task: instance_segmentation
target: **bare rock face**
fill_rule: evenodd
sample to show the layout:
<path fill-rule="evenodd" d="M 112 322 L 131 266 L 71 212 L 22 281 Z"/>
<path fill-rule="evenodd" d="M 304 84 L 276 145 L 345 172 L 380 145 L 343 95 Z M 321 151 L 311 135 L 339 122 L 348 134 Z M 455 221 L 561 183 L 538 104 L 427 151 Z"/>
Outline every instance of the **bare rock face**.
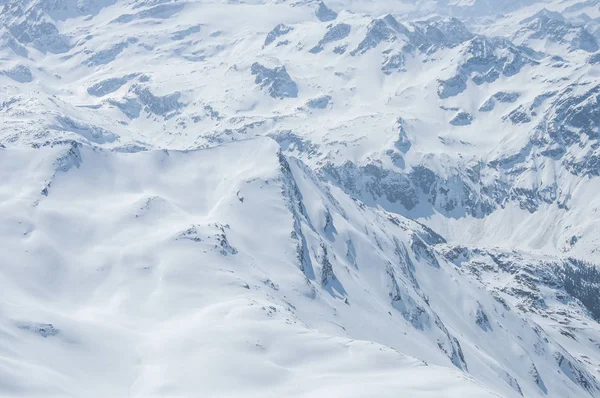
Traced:
<path fill-rule="evenodd" d="M 33 76 L 30 68 L 24 65 L 18 65 L 6 70 L 0 71 L 0 74 L 3 74 L 15 81 L 21 83 L 28 83 L 33 80 Z"/>
<path fill-rule="evenodd" d="M 270 69 L 256 62 L 251 67 L 251 71 L 252 75 L 256 76 L 255 83 L 262 89 L 267 89 L 270 96 L 277 99 L 294 98 L 298 97 L 298 89 L 297 85 L 288 74 L 285 66 L 277 67 Z"/>
<path fill-rule="evenodd" d="M 327 22 L 335 20 L 337 18 L 338 14 L 332 10 L 322 1 L 320 1 L 317 8 L 315 12 L 315 14 L 320 21 L 323 22 Z"/>
<path fill-rule="evenodd" d="M 454 117 L 450 122 L 451 125 L 458 126 L 463 126 L 470 125 L 473 120 L 473 119 L 472 115 L 467 112 L 462 111 L 462 112 L 457 113 Z"/>
<path fill-rule="evenodd" d="M 343 23 L 341 23 L 330 27 L 318 44 L 310 50 L 311 53 L 316 54 L 323 51 L 325 45 L 333 42 L 340 41 L 346 38 L 350 33 L 351 29 L 351 25 Z"/>
<path fill-rule="evenodd" d="M 293 27 L 285 25 L 286 24 L 278 24 L 273 30 L 268 33 L 265 39 L 264 44 L 265 47 L 269 45 L 279 38 L 279 37 L 283 36 L 287 34 L 293 30 Z"/>

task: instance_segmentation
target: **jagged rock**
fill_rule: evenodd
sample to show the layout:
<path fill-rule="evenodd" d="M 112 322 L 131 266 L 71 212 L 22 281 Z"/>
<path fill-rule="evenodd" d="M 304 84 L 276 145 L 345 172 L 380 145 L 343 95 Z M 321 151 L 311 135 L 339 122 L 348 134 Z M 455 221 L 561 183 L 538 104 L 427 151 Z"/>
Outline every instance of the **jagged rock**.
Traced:
<path fill-rule="evenodd" d="M 347 44 L 343 44 L 345 45 L 336 46 L 333 51 L 336 54 L 340 55 L 345 53 L 347 49 Z"/>
<path fill-rule="evenodd" d="M 325 287 L 332 282 L 336 280 L 336 277 L 333 270 L 333 267 L 328 257 L 328 253 L 327 248 L 324 243 L 321 243 L 321 251 L 322 249 L 321 258 L 321 286 Z"/>
<path fill-rule="evenodd" d="M 28 83 L 33 80 L 33 76 L 28 66 L 22 65 L 17 65 L 12 68 L 6 70 L 0 71 L 1 74 L 5 75 L 15 81 L 22 83 Z"/>
<path fill-rule="evenodd" d="M 499 92 L 494 95 L 494 98 L 499 101 L 497 102 L 504 103 L 514 103 L 520 96 L 520 94 L 516 92 Z"/>
<path fill-rule="evenodd" d="M 472 115 L 467 112 L 462 111 L 458 113 L 454 116 L 454 117 L 450 122 L 451 125 L 458 126 L 464 126 L 469 125 L 472 123 L 473 119 Z"/>
<path fill-rule="evenodd" d="M 396 53 L 392 54 L 386 54 L 381 68 L 383 73 L 387 75 L 390 75 L 395 72 L 402 72 L 406 71 L 405 66 L 405 59 L 403 53 Z"/>
<path fill-rule="evenodd" d="M 149 88 L 137 84 L 130 87 L 130 92 L 136 94 L 141 104 L 143 104 L 147 112 L 166 117 L 167 118 L 171 117 L 181 109 L 183 105 L 179 100 L 181 96 L 181 93 L 177 92 L 163 96 L 157 96 L 152 93 Z"/>
<path fill-rule="evenodd" d="M 115 60 L 131 43 L 134 43 L 138 40 L 134 39 L 130 39 L 127 41 L 123 42 L 112 45 L 110 48 L 96 52 L 84 62 L 84 65 L 91 67 L 107 64 Z"/>
<path fill-rule="evenodd" d="M 291 236 L 296 242 L 296 254 L 299 268 L 309 280 L 315 280 L 315 274 L 306 238 L 302 229 L 302 224 L 305 223 L 311 225 L 304 205 L 302 201 L 302 195 L 292 174 L 290 166 L 286 157 L 280 152 L 278 156 L 280 167 L 283 174 L 283 194 L 286 200 L 286 205 L 292 214 L 293 220 L 293 229 Z M 314 296 L 314 290 L 311 290 Z"/>
<path fill-rule="evenodd" d="M 582 370 L 570 360 L 561 353 L 557 352 L 554 356 L 560 368 L 564 373 L 568 377 L 576 384 L 580 386 L 591 394 L 597 393 L 600 390 L 597 383 L 593 377 L 593 376 Z"/>
<path fill-rule="evenodd" d="M 215 225 L 219 231 L 215 236 L 215 239 L 217 243 L 215 246 L 223 256 L 238 254 L 238 250 L 229 243 L 225 230 L 225 229 L 230 227 L 219 224 L 215 224 Z"/>
<path fill-rule="evenodd" d="M 438 96 L 443 99 L 454 96 L 464 92 L 467 83 L 470 77 L 474 83 L 479 85 L 496 81 L 502 75 L 507 76 L 512 76 L 516 74 L 526 65 L 530 65 L 537 64 L 537 62 L 528 57 L 525 52 L 515 46 L 506 40 L 500 39 L 489 39 L 481 37 L 475 37 L 464 45 L 461 54 L 464 59 L 458 66 L 456 75 L 447 80 L 439 80 Z"/>
<path fill-rule="evenodd" d="M 319 43 L 308 52 L 315 54 L 321 52 L 326 44 L 342 40 L 347 37 L 350 33 L 351 29 L 351 25 L 343 23 L 340 23 L 329 28 L 322 39 L 318 42 Z"/>
<path fill-rule="evenodd" d="M 430 55 L 443 48 L 452 48 L 473 38 L 473 34 L 469 32 L 462 22 L 455 18 L 444 18 L 435 20 L 419 21 L 413 24 L 411 30 L 400 29 L 400 32 L 408 38 L 409 44 L 403 48 L 409 52 L 416 48 L 422 53 Z"/>
<path fill-rule="evenodd" d="M 136 98 L 124 98 L 123 100 L 119 101 L 114 100 L 110 99 L 108 101 L 109 104 L 115 106 L 129 118 L 132 119 L 138 118 L 142 109 L 142 106 Z"/>
<path fill-rule="evenodd" d="M 322 1 L 320 1 L 317 8 L 315 12 L 315 14 L 320 21 L 323 22 L 328 22 L 336 19 L 338 15 L 338 14 L 332 10 Z"/>
<path fill-rule="evenodd" d="M 483 307 L 482 307 L 480 303 L 477 309 L 475 323 L 484 331 L 492 331 L 493 329 L 490 322 L 488 317 Z"/>
<path fill-rule="evenodd" d="M 563 142 L 567 145 L 572 145 L 581 141 L 581 136 L 584 135 L 591 139 L 598 139 L 598 133 L 600 113 L 600 108 L 597 103 L 600 99 L 600 85 L 597 85 L 581 95 L 574 95 L 574 87 L 567 88 L 556 102 L 553 110 L 548 117 L 549 124 L 547 128 L 548 133 L 553 140 L 558 140 Z"/>
<path fill-rule="evenodd" d="M 597 267 L 593 264 L 572 258 L 570 258 L 560 267 L 555 269 L 559 274 L 566 292 L 570 295 L 578 299 L 590 312 L 595 319 L 600 319 L 600 302 L 598 299 L 600 292 L 600 273 Z"/>
<path fill-rule="evenodd" d="M 334 241 L 335 239 L 334 235 L 337 235 L 337 231 L 334 224 L 333 219 L 333 217 L 330 212 L 328 208 L 325 215 L 325 225 L 323 229 L 323 231 L 326 237 L 331 240 Z"/>
<path fill-rule="evenodd" d="M 337 167 L 327 163 L 322 169 L 322 173 L 325 178 L 335 183 L 349 194 L 369 203 L 374 200 L 400 205 L 407 210 L 411 210 L 420 203 L 419 190 L 424 193 L 426 199 L 422 202 L 437 209 L 445 214 L 463 211 L 476 217 L 491 213 L 507 195 L 508 187 L 487 187 L 480 189 L 467 176 L 457 175 L 447 178 L 441 177 L 428 168 L 420 166 L 415 166 L 406 174 L 392 171 L 375 164 L 359 166 L 349 161 Z M 398 207 L 391 207 L 398 213 Z"/>
<path fill-rule="evenodd" d="M 100 143 L 113 142 L 119 138 L 117 135 L 97 126 L 77 121 L 65 116 L 56 117 L 58 124 L 57 128 L 74 133 L 92 142 L 102 144 Z"/>
<path fill-rule="evenodd" d="M 350 53 L 353 56 L 363 54 L 369 50 L 376 47 L 383 42 L 394 42 L 397 38 L 397 30 L 401 25 L 390 15 L 383 18 L 375 19 L 369 24 L 367 33 L 364 39 L 359 44 L 357 48 Z"/>
<path fill-rule="evenodd" d="M 10 32 L 18 42 L 24 45 L 30 44 L 42 52 L 59 53 L 67 52 L 71 47 L 70 39 L 65 35 L 60 33 L 51 17 L 48 17 L 44 8 L 31 7 L 23 9 L 20 2 L 15 1 L 4 6 L 2 18 L 3 25 L 8 27 Z"/>
<path fill-rule="evenodd" d="M 323 95 L 309 100 L 306 105 L 308 108 L 315 109 L 323 109 L 327 108 L 330 103 L 332 99 L 332 97 L 328 95 Z"/>
<path fill-rule="evenodd" d="M 492 111 L 495 107 L 496 101 L 503 103 L 514 103 L 520 96 L 520 94 L 515 92 L 498 92 L 489 98 L 479 109 L 480 112 L 488 112 Z"/>
<path fill-rule="evenodd" d="M 408 177 L 401 174 L 396 174 L 380 168 L 374 165 L 370 165 L 358 167 L 353 163 L 348 161 L 343 165 L 339 167 L 335 167 L 332 165 L 327 165 L 322 169 L 325 176 L 334 181 L 342 187 L 348 192 L 351 192 L 354 196 L 363 197 L 363 192 L 367 192 L 371 194 L 375 197 L 385 197 L 389 202 L 402 204 L 405 208 L 410 210 L 416 206 L 418 202 L 418 196 Z M 358 179 L 357 176 L 363 176 L 365 179 Z"/>
<path fill-rule="evenodd" d="M 467 78 L 462 75 L 458 75 L 446 80 L 438 80 L 438 96 L 442 99 L 444 99 L 455 96 L 461 93 L 466 89 L 467 83 Z"/>
<path fill-rule="evenodd" d="M 413 252 L 417 261 L 419 261 L 422 259 L 432 266 L 436 268 L 441 267 L 433 251 L 417 234 L 413 234 L 411 238 L 411 249 Z"/>
<path fill-rule="evenodd" d="M 510 112 L 507 116 L 508 119 L 514 124 L 523 124 L 528 123 L 532 121 L 530 114 L 527 111 L 525 107 L 521 106 L 516 109 Z"/>
<path fill-rule="evenodd" d="M 265 39 L 263 46 L 267 46 L 276 40 L 280 37 L 287 34 L 293 30 L 293 27 L 285 25 L 286 24 L 278 24 L 273 30 L 268 33 Z"/>
<path fill-rule="evenodd" d="M 200 236 L 199 227 L 195 225 L 182 232 L 178 235 L 176 239 L 179 240 L 190 240 L 196 242 L 202 242 L 202 238 Z"/>
<path fill-rule="evenodd" d="M 424 36 L 428 37 L 430 42 L 435 42 L 439 38 L 443 38 L 443 42 L 444 46 L 453 47 L 472 39 L 475 35 L 470 32 L 462 22 L 456 18 L 442 18 L 444 19 L 434 21 L 427 25 L 427 29 Z M 435 31 L 431 30 L 435 28 Z M 437 33 L 441 33 L 441 36 Z"/>
<path fill-rule="evenodd" d="M 532 362 L 532 364 L 529 373 L 533 379 L 536 384 L 544 394 L 545 394 L 549 393 L 536 367 Z"/>
<path fill-rule="evenodd" d="M 59 329 L 55 328 L 53 324 L 49 324 L 42 323 L 38 324 L 30 323 L 22 323 L 17 325 L 19 329 L 38 334 L 42 337 L 46 338 L 56 336 L 60 333 Z"/>
<path fill-rule="evenodd" d="M 575 26 L 565 20 L 561 14 L 544 9 L 530 17 L 520 22 L 527 25 L 516 32 L 515 37 L 527 36 L 527 38 L 536 40 L 545 39 L 557 43 L 564 43 L 568 44 L 568 49 L 572 51 L 577 50 L 582 50 L 588 52 L 597 52 L 600 48 L 597 42 L 596 38 L 583 27 L 579 26 Z"/>
<path fill-rule="evenodd" d="M 201 25 L 195 25 L 188 28 L 174 32 L 171 36 L 171 39 L 177 41 L 183 40 L 189 36 L 200 32 L 202 28 L 201 29 Z"/>
<path fill-rule="evenodd" d="M 319 146 L 314 144 L 309 140 L 296 134 L 289 130 L 270 133 L 269 137 L 273 138 L 280 146 L 283 151 L 291 151 L 289 152 L 297 151 L 301 153 L 306 154 L 310 157 L 319 154 Z"/>
<path fill-rule="evenodd" d="M 116 91 L 120 88 L 131 79 L 138 75 L 132 74 L 121 77 L 105 79 L 92 85 L 93 86 L 88 87 L 87 92 L 91 95 L 98 97 L 105 96 Z"/>
<path fill-rule="evenodd" d="M 355 247 L 351 239 L 346 242 L 347 249 L 346 256 L 347 261 L 356 268 L 358 268 L 358 266 L 356 258 L 357 255 Z"/>
<path fill-rule="evenodd" d="M 410 149 L 412 145 L 408 137 L 407 132 L 405 128 L 405 121 L 401 118 L 396 119 L 395 128 L 399 130 L 398 136 L 398 140 L 394 144 L 395 148 L 396 148 L 403 153 L 407 153 Z"/>
<path fill-rule="evenodd" d="M 519 395 L 523 396 L 523 393 L 521 388 L 516 378 L 511 375 L 507 372 L 501 371 L 500 375 L 508 385 L 512 387 Z"/>
<path fill-rule="evenodd" d="M 298 95 L 298 88 L 295 82 L 291 78 L 287 72 L 285 66 L 277 67 L 270 69 L 256 62 L 251 66 L 251 73 L 256 76 L 255 81 L 261 88 L 267 88 L 270 96 L 277 99 L 292 98 L 296 98 Z"/>
<path fill-rule="evenodd" d="M 184 4 L 170 3 L 168 4 L 159 4 L 145 9 L 134 14 L 123 14 L 110 22 L 113 23 L 125 24 L 136 20 L 151 19 L 167 19 L 181 12 L 184 8 Z M 143 2 L 138 6 L 144 6 Z"/>
<path fill-rule="evenodd" d="M 600 64 L 600 52 L 592 55 L 588 58 L 588 63 L 592 65 L 596 65 Z"/>

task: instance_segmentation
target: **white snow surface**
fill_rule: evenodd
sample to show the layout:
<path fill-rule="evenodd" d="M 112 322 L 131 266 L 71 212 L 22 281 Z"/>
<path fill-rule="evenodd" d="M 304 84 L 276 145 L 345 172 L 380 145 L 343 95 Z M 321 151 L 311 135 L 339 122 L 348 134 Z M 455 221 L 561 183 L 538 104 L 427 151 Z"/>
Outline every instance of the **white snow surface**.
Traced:
<path fill-rule="evenodd" d="M 599 149 L 600 2 L 594 1 L 514 0 L 328 1 L 326 5 L 316 1 L 42 0 L 0 0 L 0 397 L 600 397 L 599 300 L 570 289 L 564 269 L 599 263 L 600 154 Z M 595 287 L 600 281 L 588 275 L 584 285 Z"/>

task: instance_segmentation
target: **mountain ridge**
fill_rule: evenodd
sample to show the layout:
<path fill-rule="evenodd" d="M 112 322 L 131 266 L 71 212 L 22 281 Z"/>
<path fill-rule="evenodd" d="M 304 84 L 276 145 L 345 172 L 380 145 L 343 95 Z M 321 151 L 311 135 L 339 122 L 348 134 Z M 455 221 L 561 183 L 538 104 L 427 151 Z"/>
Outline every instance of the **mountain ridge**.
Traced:
<path fill-rule="evenodd" d="M 598 342 L 597 209 L 598 147 L 597 30 L 600 13 L 595 2 L 515 1 L 500 5 L 489 1 L 459 2 L 251 2 L 10 0 L 0 4 L 0 174 L 0 212 L 7 264 L 0 268 L 0 280 L 7 289 L 0 297 L 1 394 L 79 396 L 92 386 L 97 395 L 148 396 L 230 395 L 239 396 L 315 396 L 380 394 L 483 396 L 600 396 Z M 110 366 L 111 388 L 97 375 Z M 97 364 L 86 364 L 83 358 L 98 358 Z M 434 388 L 424 386 L 439 377 Z"/>

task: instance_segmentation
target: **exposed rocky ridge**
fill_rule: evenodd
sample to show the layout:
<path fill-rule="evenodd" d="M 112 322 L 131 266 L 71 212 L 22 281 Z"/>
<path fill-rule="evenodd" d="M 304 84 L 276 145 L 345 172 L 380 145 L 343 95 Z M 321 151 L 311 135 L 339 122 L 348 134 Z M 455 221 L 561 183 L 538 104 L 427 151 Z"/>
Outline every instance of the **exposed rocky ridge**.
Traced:
<path fill-rule="evenodd" d="M 531 395 L 552 394 L 561 391 L 599 393 L 598 383 L 592 371 L 596 357 L 576 358 L 560 342 L 571 333 L 569 327 L 556 328 L 533 319 L 531 314 L 566 317 L 579 325 L 592 321 L 585 305 L 592 305 L 592 297 L 582 279 L 595 283 L 589 276 L 590 266 L 572 259 L 549 265 L 543 261 L 536 263 L 522 254 L 450 247 L 439 235 L 411 220 L 372 208 L 345 195 L 336 193 L 299 160 L 285 156 L 270 139 L 253 139 L 199 151 L 151 151 L 144 153 L 116 153 L 74 143 L 57 143 L 26 151 L 49 155 L 41 180 L 30 180 L 24 188 L 29 190 L 42 181 L 52 188 L 38 194 L 36 205 L 41 212 L 64 197 L 71 181 L 86 179 L 87 173 L 100 165 L 105 165 L 100 184 L 112 184 L 110 174 L 120 171 L 113 166 L 122 161 L 132 165 L 131 173 L 136 174 L 159 165 L 170 165 L 160 177 L 174 188 L 188 184 L 169 178 L 194 164 L 201 174 L 219 162 L 226 162 L 233 171 L 250 160 L 254 165 L 232 187 L 215 186 L 211 192 L 224 209 L 230 209 L 213 222 L 189 224 L 189 216 L 194 213 L 195 188 L 189 192 L 191 202 L 175 200 L 160 189 L 150 197 L 139 191 L 139 199 L 117 211 L 120 217 L 127 217 L 142 225 L 164 225 L 165 219 L 175 219 L 182 224 L 161 238 L 160 245 L 174 245 L 220 266 L 230 265 L 235 283 L 226 292 L 255 291 L 256 300 L 268 300 L 266 317 L 276 317 L 283 310 L 288 324 L 315 324 L 312 311 L 324 314 L 333 309 L 342 327 L 334 333 L 351 338 L 366 334 L 399 348 L 410 341 L 413 348 L 434 363 L 443 363 L 488 381 L 505 394 Z M 269 241 L 248 232 L 239 216 L 252 217 L 267 202 L 277 211 L 270 214 L 281 226 L 263 232 L 280 240 L 281 265 L 264 268 L 267 276 L 246 274 L 243 264 L 266 248 Z M 19 321 L 21 330 L 55 338 L 72 333 L 54 322 L 37 327 L 35 322 Z M 503 358 L 497 355 L 498 341 L 510 341 L 522 356 Z M 504 284 L 490 283 L 496 274 L 510 274 L 514 282 Z M 380 321 L 399 332 L 386 337 L 377 332 Z M 3 160 L 10 162 L 23 156 L 22 151 L 8 149 Z M 99 191 L 111 195 L 107 185 L 94 189 L 89 185 L 97 201 L 104 201 Z M 377 314 L 374 325 L 367 326 L 358 320 L 372 316 L 373 310 Z M 591 339 L 598 339 L 596 329 L 592 327 L 586 330 Z M 368 302 L 379 303 L 369 312 L 361 309 Z M 25 172 L 36 164 L 23 164 Z M 456 284 L 456 289 L 444 290 L 449 285 Z M 143 184 L 155 184 L 143 177 Z M 231 159 L 224 155 L 233 153 L 237 156 Z M 257 278 L 268 281 L 261 286 Z M 111 220 L 102 227 L 110 229 Z M 459 317 L 450 314 L 459 310 Z M 66 261 L 76 261 L 68 255 Z"/>

